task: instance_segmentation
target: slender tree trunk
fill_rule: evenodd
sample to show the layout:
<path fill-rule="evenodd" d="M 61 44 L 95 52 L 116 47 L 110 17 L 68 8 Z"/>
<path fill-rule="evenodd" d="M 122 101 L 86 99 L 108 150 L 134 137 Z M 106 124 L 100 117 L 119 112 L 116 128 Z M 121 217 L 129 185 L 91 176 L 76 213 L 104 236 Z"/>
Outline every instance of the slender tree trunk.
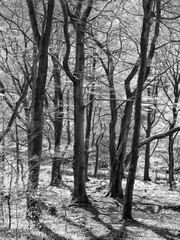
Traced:
<path fill-rule="evenodd" d="M 143 1 L 143 6 L 144 14 L 142 30 L 141 37 L 141 45 L 140 43 L 141 51 L 141 63 L 138 78 L 136 95 L 135 100 L 135 118 L 132 143 L 132 154 L 129 171 L 126 187 L 125 194 L 125 198 L 123 212 L 123 218 L 126 219 L 132 219 L 132 205 L 133 193 L 135 178 L 136 171 L 139 154 L 138 148 L 139 144 L 140 129 L 141 117 L 141 104 L 142 98 L 143 84 L 145 80 L 146 76 L 147 64 L 147 54 L 149 37 L 150 29 L 151 21 L 150 23 L 151 17 L 150 13 L 151 15 L 152 8 L 154 4 L 154 0 L 150 0 L 148 3 L 144 0 Z"/>
<path fill-rule="evenodd" d="M 94 175 L 95 179 L 97 176 L 97 174 L 99 162 L 99 146 L 102 139 L 104 135 L 106 129 L 105 126 L 103 131 L 103 127 L 102 122 L 100 119 L 100 132 L 95 142 L 96 152 L 95 162 Z"/>
<path fill-rule="evenodd" d="M 93 58 L 92 75 L 92 81 L 90 89 L 89 98 L 89 102 L 86 111 L 86 126 L 85 143 L 85 157 L 86 163 L 85 176 L 87 182 L 88 180 L 88 168 L 89 152 L 90 154 L 89 148 L 90 142 L 91 124 L 92 119 L 93 105 L 94 96 L 95 78 L 95 70 L 96 60 L 97 59 Z"/>
<path fill-rule="evenodd" d="M 175 138 L 174 138 L 173 134 L 170 134 L 169 137 L 169 144 L 168 148 L 169 158 L 169 180 L 170 190 L 173 186 L 174 178 L 174 150 L 173 152 L 174 142 Z M 179 75 L 178 77 L 174 78 L 175 83 L 173 84 L 174 90 L 174 95 L 175 97 L 172 111 L 173 113 L 173 120 L 171 124 L 170 122 L 170 126 L 169 130 L 173 129 L 175 126 L 177 122 L 178 113 L 177 106 L 179 99 L 180 93 L 179 89 L 180 77 Z"/>
<path fill-rule="evenodd" d="M 123 118 L 122 117 L 121 129 L 118 143 L 116 153 L 116 158 L 114 162 L 111 170 L 110 183 L 110 187 L 108 195 L 109 195 L 114 198 L 117 198 L 122 199 L 124 196 L 122 186 L 122 181 L 124 174 L 124 160 L 126 152 L 126 148 L 128 139 L 128 136 L 131 119 L 133 104 L 133 100 L 131 101 L 127 101 L 125 106 Z"/>
<path fill-rule="evenodd" d="M 102 58 L 99 57 L 100 60 L 106 74 L 108 80 L 109 86 L 110 105 L 110 109 L 111 117 L 109 127 L 109 145 L 110 161 L 111 171 L 111 175 L 113 175 L 115 170 L 114 167 L 116 168 L 117 166 L 116 147 L 116 133 L 117 113 L 117 108 L 116 97 L 116 93 L 114 85 L 114 67 L 113 56 L 109 49 L 96 39 L 94 39 L 94 40 L 97 45 L 107 56 L 108 61 L 108 65 L 106 66 Z M 110 179 L 110 184 L 111 184 L 111 180 Z M 111 179 L 112 177 L 109 178 Z"/>
<path fill-rule="evenodd" d="M 174 176 L 174 160 L 173 147 L 174 141 L 172 133 L 170 136 L 169 134 L 169 145 L 168 149 L 169 155 L 169 180 L 170 190 L 173 186 Z"/>
<path fill-rule="evenodd" d="M 67 109 L 66 107 L 67 113 L 67 124 L 66 128 L 67 132 L 67 146 L 68 146 L 70 145 L 72 141 L 71 137 L 70 122 L 70 106 L 69 108 L 70 104 L 70 90 L 68 87 L 67 91 L 67 95 L 66 99 Z"/>
<path fill-rule="evenodd" d="M 147 119 L 147 127 L 145 131 L 146 131 L 146 138 L 149 138 L 151 134 L 151 129 L 152 131 L 153 124 L 155 120 L 156 112 L 156 110 L 151 108 L 151 106 L 148 106 Z M 145 152 L 145 158 L 144 175 L 144 181 L 151 181 L 151 179 L 149 175 L 150 165 L 150 143 L 149 141 L 146 145 Z M 156 97 L 157 99 L 158 93 L 158 82 L 155 82 L 155 84 L 152 89 L 149 86 L 147 90 L 148 97 Z M 156 99 L 154 102 L 154 106 L 156 107 Z"/>
<path fill-rule="evenodd" d="M 150 142 L 146 144 L 145 155 L 145 159 L 144 174 L 144 181 L 151 181 L 151 180 L 149 176 L 150 160 Z M 148 107 L 147 120 L 146 138 L 150 137 L 151 131 L 151 125 L 152 127 L 151 120 L 151 116 L 152 112 L 150 107 Z"/>
<path fill-rule="evenodd" d="M 133 78 L 137 72 L 139 67 L 139 59 L 134 66 L 132 70 L 126 79 L 124 84 L 125 86 L 127 100 L 124 111 L 123 117 L 121 123 L 121 128 L 118 142 L 115 155 L 114 161 L 111 170 L 110 183 L 108 195 L 114 198 L 117 198 L 122 199 L 123 197 L 122 180 L 124 173 L 124 161 L 126 153 L 126 148 L 127 144 L 130 125 L 132 113 L 132 110 L 134 102 L 134 98 L 135 92 L 131 92 L 130 83 Z"/>
<path fill-rule="evenodd" d="M 102 58 L 99 58 L 106 74 L 108 80 L 109 86 L 110 105 L 110 109 L 111 117 L 109 127 L 109 144 L 110 164 L 110 168 L 111 166 L 110 175 L 110 185 L 109 189 L 110 189 L 107 195 L 109 195 L 113 197 L 116 197 L 116 187 L 117 187 L 115 183 L 117 175 L 116 175 L 118 168 L 118 160 L 116 152 L 116 133 L 117 113 L 116 93 L 114 85 L 114 66 L 113 57 L 111 53 L 108 48 L 105 48 L 103 44 L 97 40 L 95 38 L 94 40 L 99 48 L 104 51 L 107 56 L 108 60 L 108 65 L 106 66 Z"/>
<path fill-rule="evenodd" d="M 54 84 L 54 109 L 55 107 L 54 114 L 54 137 L 55 141 L 54 148 L 54 153 L 52 165 L 51 180 L 51 185 L 56 186 L 58 187 L 62 179 L 61 174 L 61 168 L 60 149 L 60 145 L 62 133 L 63 123 L 63 115 L 64 117 L 63 110 L 63 94 L 61 88 L 61 81 L 60 70 L 56 59 L 58 59 L 58 54 L 59 53 L 55 54 L 55 59 L 52 55 L 53 66 Z"/>

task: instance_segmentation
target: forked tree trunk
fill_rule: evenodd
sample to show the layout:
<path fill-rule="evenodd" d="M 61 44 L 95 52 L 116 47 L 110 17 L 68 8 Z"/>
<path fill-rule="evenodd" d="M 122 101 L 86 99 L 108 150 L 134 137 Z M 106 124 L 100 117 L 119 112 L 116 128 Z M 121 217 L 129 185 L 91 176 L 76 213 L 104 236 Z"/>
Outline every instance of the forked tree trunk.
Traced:
<path fill-rule="evenodd" d="M 84 40 L 87 21 L 93 5 L 93 0 L 88 0 L 87 5 L 83 13 L 82 11 L 83 1 L 78 1 L 74 9 L 75 12 L 71 12 L 69 8 L 68 2 L 64 0 L 60 0 L 61 5 L 64 18 L 64 32 L 66 43 L 66 51 L 63 63 L 64 68 L 68 77 L 70 78 L 73 83 L 74 111 L 74 149 L 73 166 L 74 182 L 73 201 L 80 203 L 90 203 L 86 192 L 85 183 L 85 151 L 84 128 L 84 100 L 83 91 L 84 69 L 85 54 L 84 51 Z M 69 21 L 68 17 L 70 19 L 75 31 L 76 37 L 75 62 L 75 67 L 74 72 L 72 75 L 69 65 L 69 58 L 71 45 L 68 29 Z"/>
<path fill-rule="evenodd" d="M 114 198 L 122 199 L 124 196 L 122 186 L 122 181 L 124 174 L 124 161 L 126 153 L 126 148 L 128 139 L 128 135 L 130 126 L 132 112 L 133 104 L 133 100 L 131 101 L 127 101 L 125 106 L 123 118 L 122 117 L 121 129 L 118 143 L 117 148 L 116 155 L 116 159 L 113 164 L 112 170 L 111 171 L 110 186 L 109 195 Z"/>
<path fill-rule="evenodd" d="M 125 81 L 125 87 L 127 99 L 128 102 L 126 104 L 124 113 L 121 126 L 121 130 L 119 138 L 119 140 L 116 152 L 116 161 L 114 161 L 114 164 L 113 169 L 115 170 L 115 174 L 113 176 L 113 180 L 111 185 L 110 183 L 110 190 L 109 194 L 117 198 L 122 198 L 123 196 L 122 183 L 122 178 L 124 169 L 127 165 L 132 154 L 128 154 L 126 158 L 127 161 L 125 162 L 126 149 L 128 137 L 130 123 L 131 119 L 133 103 L 134 103 L 135 90 L 131 93 L 130 83 L 136 74 L 139 68 L 140 63 L 139 58 L 128 76 Z M 160 16 L 160 1 L 157 1 L 157 5 L 156 22 L 154 32 L 154 36 L 152 39 L 148 56 L 148 60 L 150 63 L 154 55 L 155 49 L 156 39 L 158 38 L 159 32 L 160 20 L 159 22 Z M 150 71 L 151 65 L 146 66 L 146 72 L 145 76 L 144 81 L 146 80 Z"/>
<path fill-rule="evenodd" d="M 132 205 L 133 193 L 135 178 L 139 152 L 138 150 L 139 144 L 140 129 L 141 119 L 141 106 L 142 98 L 143 84 L 145 80 L 146 76 L 147 64 L 147 56 L 149 37 L 151 22 L 151 13 L 153 8 L 154 2 L 154 0 L 152 0 L 148 1 L 148 3 L 144 0 L 141 2 L 143 3 L 143 7 L 144 13 L 142 30 L 141 37 L 140 50 L 141 48 L 141 63 L 138 78 L 137 84 L 137 88 L 135 100 L 135 115 L 134 126 L 132 144 L 132 154 L 129 171 L 126 187 L 125 194 L 123 213 L 123 218 L 126 219 L 132 219 Z"/>
<path fill-rule="evenodd" d="M 29 11 L 29 15 L 34 36 L 34 38 L 38 47 L 38 56 L 39 64 L 37 72 L 37 77 L 34 82 L 33 90 L 32 109 L 32 122 L 30 140 L 30 150 L 28 166 L 29 166 L 29 171 L 27 191 L 27 209 L 28 207 L 27 217 L 35 221 L 39 220 L 39 213 L 36 212 L 37 204 L 34 198 L 34 194 L 38 186 L 39 180 L 40 164 L 42 149 L 43 129 L 44 119 L 44 115 L 43 108 L 44 110 L 45 89 L 47 72 L 48 62 L 48 49 L 50 38 L 51 29 L 53 16 L 54 4 L 54 0 L 49 0 L 48 5 L 46 10 L 46 16 L 44 19 L 45 27 L 43 30 L 44 32 L 40 35 L 38 27 L 34 5 L 32 0 L 26 0 L 28 7 Z"/>
<path fill-rule="evenodd" d="M 135 92 L 131 92 L 130 83 L 133 78 L 137 72 L 139 67 L 139 59 L 134 66 L 132 70 L 126 79 L 124 84 L 125 86 L 127 101 L 125 105 L 125 107 L 123 117 L 121 123 L 121 128 L 118 142 L 115 154 L 115 157 L 112 166 L 111 170 L 110 183 L 108 195 L 114 198 L 122 199 L 123 197 L 122 180 L 124 173 L 124 161 L 126 153 L 126 148 L 127 144 L 130 125 L 132 113 L 132 110 L 134 102 L 134 98 Z"/>

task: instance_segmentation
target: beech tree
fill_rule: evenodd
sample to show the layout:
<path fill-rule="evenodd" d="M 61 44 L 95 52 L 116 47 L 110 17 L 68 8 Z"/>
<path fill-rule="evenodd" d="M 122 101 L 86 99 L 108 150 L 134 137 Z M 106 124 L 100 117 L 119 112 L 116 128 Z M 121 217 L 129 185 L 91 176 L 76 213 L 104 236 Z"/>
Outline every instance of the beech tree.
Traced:
<path fill-rule="evenodd" d="M 30 146 L 29 162 L 28 163 L 29 167 L 28 186 L 27 193 L 27 197 L 28 217 L 33 220 L 37 220 L 38 216 L 35 210 L 36 208 L 36 203 L 33 198 L 34 191 L 37 189 L 38 185 L 40 168 L 40 164 L 42 149 L 43 129 L 44 117 L 44 113 L 45 89 L 47 73 L 48 63 L 48 48 L 50 40 L 51 29 L 53 18 L 54 0 L 48 0 L 47 7 L 43 1 L 41 6 L 43 10 L 43 22 L 41 27 L 38 20 L 34 4 L 32 0 L 26 0 L 29 12 L 29 16 L 33 33 L 35 44 L 36 44 L 37 52 L 35 59 L 38 63 L 37 70 L 37 74 L 38 75 L 34 74 L 33 85 L 32 92 L 33 90 L 32 101 L 32 117 L 30 139 L 31 139 Z"/>
<path fill-rule="evenodd" d="M 155 2 L 154 0 L 146 1 L 147 0 L 142 0 L 143 10 L 143 20 L 141 37 L 140 48 L 141 59 L 140 60 L 140 68 L 138 76 L 137 87 L 135 99 L 135 103 L 134 126 L 132 144 L 132 152 L 129 171 L 126 187 L 124 203 L 123 212 L 123 218 L 126 219 L 132 219 L 132 208 L 133 190 L 137 165 L 139 154 L 138 148 L 139 146 L 140 127 L 141 119 L 141 109 L 142 97 L 143 85 L 145 81 L 146 77 L 148 63 L 147 60 L 148 60 L 147 55 L 148 50 L 149 36 L 151 28 L 151 13 L 152 13 Z M 160 4 L 160 1 L 157 1 L 157 4 Z"/>
<path fill-rule="evenodd" d="M 84 70 L 85 54 L 84 47 L 85 35 L 87 23 L 88 18 L 91 12 L 93 4 L 93 0 L 88 0 L 86 5 L 84 1 L 78 1 L 76 4 L 72 3 L 73 9 L 70 8 L 68 1 L 60 0 L 61 5 L 64 19 L 64 35 L 66 43 L 66 51 L 63 62 L 63 66 L 66 73 L 69 78 L 73 84 L 74 111 L 74 147 L 73 166 L 74 180 L 74 184 L 73 201 L 80 203 L 90 203 L 86 192 L 85 185 L 85 151 L 84 128 L 84 101 L 83 90 Z M 73 74 L 69 64 L 69 59 L 71 51 L 71 45 L 69 33 L 69 25 L 70 21 L 75 31 L 75 65 Z"/>

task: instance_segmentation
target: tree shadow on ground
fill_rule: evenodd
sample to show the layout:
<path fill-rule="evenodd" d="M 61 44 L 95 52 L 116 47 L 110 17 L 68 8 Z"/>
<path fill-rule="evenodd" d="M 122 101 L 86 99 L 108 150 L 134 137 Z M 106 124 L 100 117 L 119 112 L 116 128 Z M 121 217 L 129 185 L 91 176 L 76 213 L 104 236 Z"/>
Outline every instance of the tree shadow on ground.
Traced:
<path fill-rule="evenodd" d="M 60 235 L 54 232 L 48 227 L 43 223 L 39 223 L 37 227 L 39 231 L 41 231 L 49 238 L 47 239 L 56 240 L 70 240 L 70 239 Z"/>
<path fill-rule="evenodd" d="M 124 231 L 126 232 L 130 231 L 126 228 L 129 227 L 135 227 L 142 228 L 146 230 L 150 230 L 157 235 L 161 237 L 162 237 L 167 240 L 171 240 L 180 239 L 180 231 L 178 229 L 174 230 L 168 228 L 164 228 L 156 226 L 151 226 L 147 224 L 134 220 L 125 220 L 124 223 Z M 174 233 L 171 232 L 175 231 L 174 232 Z M 178 235 L 177 233 L 178 231 Z"/>
<path fill-rule="evenodd" d="M 81 221 L 76 221 L 72 218 L 70 218 L 66 215 L 67 216 L 61 216 L 61 220 L 62 219 L 69 224 L 69 227 L 72 226 L 81 230 L 86 239 L 93 240 L 101 240 L 99 239 L 108 240 L 116 240 L 120 239 L 127 240 L 134 235 L 136 240 L 136 236 L 134 234 L 134 227 L 136 227 L 139 232 L 143 231 L 144 233 L 148 230 L 160 237 L 162 237 L 167 240 L 173 240 L 180 239 L 180 232 L 177 228 L 173 230 L 166 227 L 159 227 L 155 225 L 147 224 L 139 221 L 133 220 L 127 221 L 129 220 L 122 220 L 119 211 L 119 220 L 114 223 L 105 220 L 106 216 L 109 216 L 109 209 L 107 209 L 107 213 L 100 210 L 94 205 L 78 204 L 76 203 L 69 206 L 69 208 L 73 207 L 74 209 L 78 209 L 84 210 L 83 216 L 85 216 L 85 221 L 79 220 Z M 48 239 L 57 240 L 67 240 L 69 239 L 54 232 L 48 227 L 44 223 L 40 223 L 37 227 L 42 232 L 47 235 Z M 88 220 L 92 221 L 93 226 L 89 226 Z M 88 219 L 88 211 L 90 215 Z M 104 220 L 102 216 L 102 215 L 104 215 Z M 105 229 L 104 233 L 102 229 Z"/>
<path fill-rule="evenodd" d="M 84 231 L 86 237 L 90 240 L 90 239 L 93 240 L 108 239 L 106 240 L 114 239 L 112 240 L 119 239 L 123 239 L 122 237 L 126 235 L 123 230 L 123 226 L 121 222 L 120 221 L 121 228 L 117 230 L 112 227 L 111 223 L 108 223 L 102 220 L 102 218 L 98 217 L 103 214 L 97 209 L 97 208 L 92 205 L 82 205 L 80 204 L 75 207 L 80 208 L 85 210 L 85 211 L 90 213 L 91 215 L 91 217 L 90 218 L 99 224 L 98 229 L 98 231 L 102 231 L 102 227 L 106 227 L 104 228 L 107 229 L 107 233 L 102 233 L 102 235 L 101 236 L 97 236 L 93 233 L 93 229 L 86 225 L 74 222 L 73 220 L 66 217 L 66 219 L 63 219 L 68 223 Z M 109 215 L 108 212 L 107 215 Z"/>
<path fill-rule="evenodd" d="M 99 217 L 101 213 L 96 207 L 92 206 L 88 206 L 82 205 L 84 206 L 76 206 L 82 208 L 86 211 L 91 213 L 91 219 L 102 225 L 109 231 L 101 236 L 96 236 L 90 228 L 88 228 L 82 224 L 79 224 L 74 222 L 70 219 L 66 219 L 66 221 L 75 226 L 80 228 L 84 228 L 85 236 L 92 240 L 99 240 L 101 239 L 106 240 L 110 240 L 127 239 L 127 240 L 134 235 L 134 232 L 133 227 L 135 227 L 139 228 L 139 231 L 144 230 L 144 232 L 148 230 L 152 231 L 155 234 L 160 237 L 162 237 L 167 240 L 173 240 L 180 239 L 180 231 L 177 229 L 174 230 L 166 228 L 150 225 L 134 220 L 129 220 L 131 221 L 121 219 L 121 215 L 117 224 L 114 224 L 118 227 L 114 228 L 113 224 L 105 222 Z M 132 231 L 131 229 L 132 226 Z M 136 235 L 135 238 L 137 237 Z"/>

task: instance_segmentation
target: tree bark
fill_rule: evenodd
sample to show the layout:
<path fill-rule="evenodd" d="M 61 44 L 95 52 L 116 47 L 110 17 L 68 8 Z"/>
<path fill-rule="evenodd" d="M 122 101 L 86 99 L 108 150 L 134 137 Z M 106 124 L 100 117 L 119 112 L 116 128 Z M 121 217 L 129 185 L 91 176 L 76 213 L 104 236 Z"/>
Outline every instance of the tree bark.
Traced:
<path fill-rule="evenodd" d="M 145 154 L 145 158 L 144 175 L 144 179 L 142 180 L 147 181 L 151 181 L 149 174 L 150 162 L 150 142 L 146 144 Z M 150 137 L 151 132 L 152 124 L 151 120 L 152 110 L 150 106 L 148 106 L 147 119 L 146 137 L 146 138 Z M 150 97 L 151 93 L 151 91 L 149 87 L 147 90 L 148 97 Z"/>

